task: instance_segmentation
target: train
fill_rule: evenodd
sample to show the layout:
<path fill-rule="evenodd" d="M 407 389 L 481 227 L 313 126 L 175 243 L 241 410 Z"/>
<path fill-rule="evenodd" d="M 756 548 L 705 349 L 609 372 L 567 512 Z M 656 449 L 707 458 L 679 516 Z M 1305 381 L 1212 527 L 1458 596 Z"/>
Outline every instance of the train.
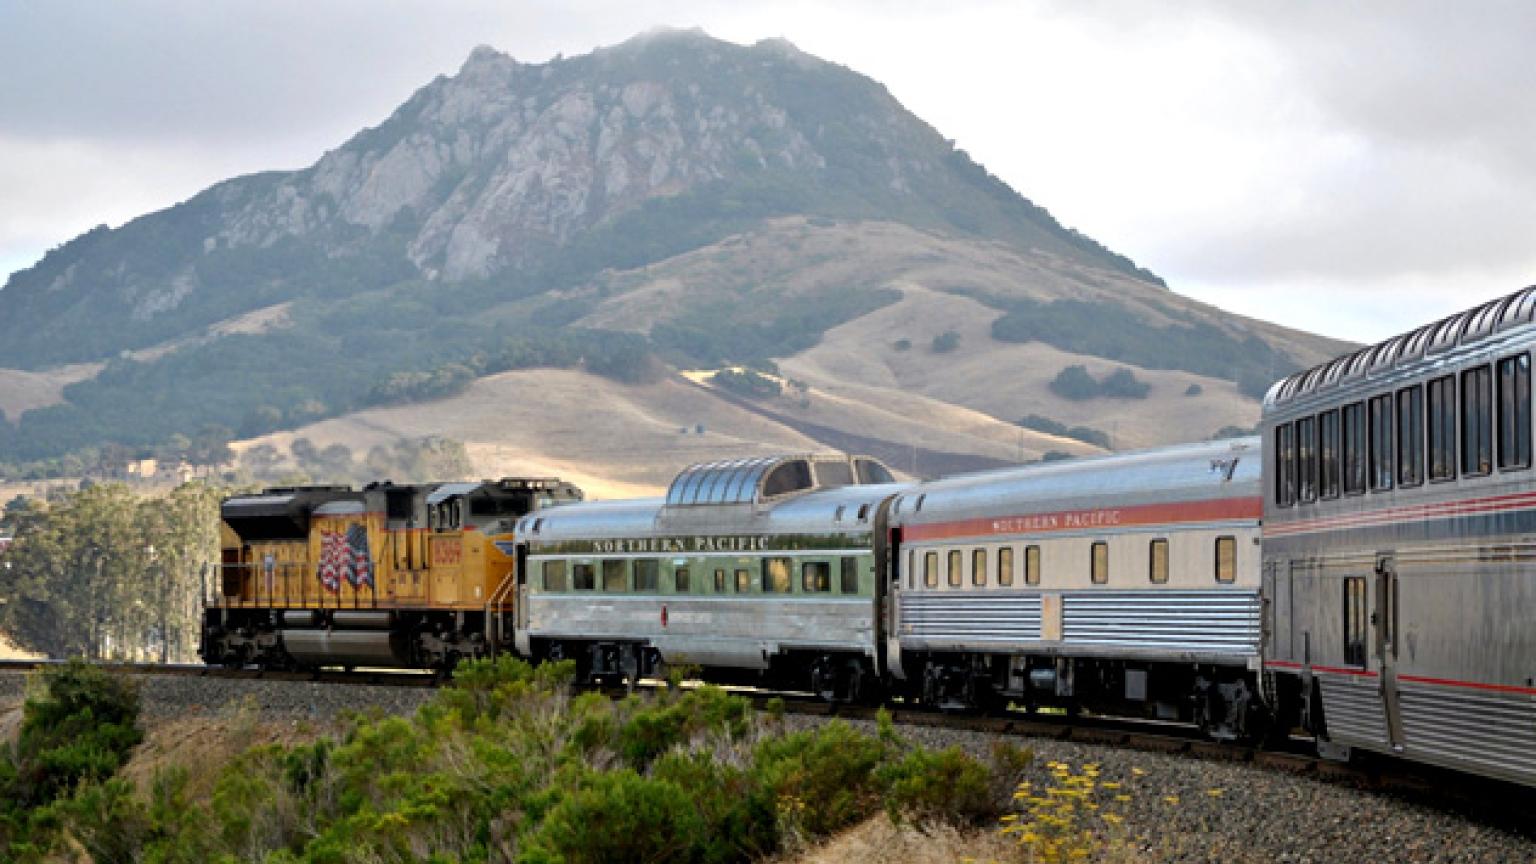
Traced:
<path fill-rule="evenodd" d="M 206 608 L 203 656 L 211 663 L 449 666 L 458 659 L 510 651 L 532 660 L 572 659 L 583 678 L 626 682 L 679 670 L 714 681 L 750 683 L 857 702 L 897 697 L 954 711 L 1006 706 L 1086 711 L 1196 724 L 1213 738 L 1262 741 L 1303 729 L 1329 757 L 1371 751 L 1536 786 L 1536 569 L 1536 489 L 1531 454 L 1530 348 L 1536 339 L 1536 286 L 1285 378 L 1268 391 L 1257 435 L 904 483 L 873 457 L 811 452 L 714 461 L 684 468 L 660 498 L 586 502 L 573 486 L 551 478 L 399 487 L 278 489 L 226 501 L 223 591 Z M 434 530 L 462 524 L 431 515 L 450 500 L 483 496 L 470 557 L 439 573 Z M 350 536 L 376 583 L 326 567 Z"/>

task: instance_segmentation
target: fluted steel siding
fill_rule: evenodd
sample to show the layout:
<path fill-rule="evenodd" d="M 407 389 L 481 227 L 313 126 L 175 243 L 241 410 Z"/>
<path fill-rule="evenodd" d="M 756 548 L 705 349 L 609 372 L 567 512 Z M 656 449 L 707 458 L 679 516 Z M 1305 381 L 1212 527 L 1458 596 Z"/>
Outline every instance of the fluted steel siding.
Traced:
<path fill-rule="evenodd" d="M 1039 596 L 996 592 L 920 592 L 901 594 L 901 637 L 933 643 L 961 643 L 1031 641 L 1041 639 L 1041 601 Z"/>
<path fill-rule="evenodd" d="M 1529 783 L 1536 780 L 1536 707 L 1530 695 L 1483 693 L 1468 689 L 1399 681 L 1398 689 L 1405 753 L 1412 758 L 1467 767 L 1482 773 L 1498 774 Z"/>
<path fill-rule="evenodd" d="M 1387 747 L 1386 719 L 1378 679 L 1346 676 L 1319 675 L 1326 723 L 1329 738 L 1343 743 L 1364 744 L 1378 749 Z"/>
<path fill-rule="evenodd" d="M 1093 591 L 1064 594 L 1062 600 L 1063 643 L 1155 648 L 1181 652 L 1222 653 L 1257 656 L 1260 637 L 1260 601 L 1257 592 L 1239 591 Z"/>

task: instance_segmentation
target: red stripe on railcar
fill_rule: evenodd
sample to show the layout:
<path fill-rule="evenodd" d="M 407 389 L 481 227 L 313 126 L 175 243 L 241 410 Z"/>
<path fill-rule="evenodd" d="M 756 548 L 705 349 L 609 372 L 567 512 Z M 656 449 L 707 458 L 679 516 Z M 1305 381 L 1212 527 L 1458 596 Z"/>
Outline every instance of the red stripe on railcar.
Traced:
<path fill-rule="evenodd" d="M 1536 688 L 1516 685 L 1504 685 L 1407 675 L 1398 675 L 1399 681 L 1504 693 L 1511 693 L 1527 695 L 1536 695 Z"/>
<path fill-rule="evenodd" d="M 1330 517 L 1286 522 L 1272 522 L 1264 528 L 1267 535 L 1282 536 L 1335 529 L 1406 523 L 1459 516 L 1522 510 L 1536 507 L 1536 493 L 1518 493 L 1506 495 L 1462 499 L 1342 514 Z"/>
<path fill-rule="evenodd" d="M 1138 505 L 1120 508 L 1104 508 L 1058 511 L 993 518 L 982 518 L 902 526 L 905 540 L 913 541 L 1020 534 L 1040 534 L 1083 531 L 1091 529 L 1260 519 L 1262 512 L 1262 497 L 1245 497 L 1165 504 Z"/>

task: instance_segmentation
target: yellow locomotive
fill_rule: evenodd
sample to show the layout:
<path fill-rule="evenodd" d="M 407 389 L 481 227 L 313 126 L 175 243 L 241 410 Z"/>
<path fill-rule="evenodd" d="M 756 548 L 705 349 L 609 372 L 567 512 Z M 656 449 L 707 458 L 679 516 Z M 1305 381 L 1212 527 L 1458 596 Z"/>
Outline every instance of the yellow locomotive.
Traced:
<path fill-rule="evenodd" d="M 461 658 L 485 656 L 511 647 L 518 571 L 513 530 L 518 519 L 530 512 L 583 498 L 574 485 L 553 478 L 505 478 L 498 481 L 401 485 L 377 482 L 357 491 L 339 485 L 275 488 L 226 500 L 221 507 L 223 546 L 217 589 L 204 608 L 201 653 L 206 662 L 235 666 L 253 664 L 268 668 L 369 665 L 449 668 Z"/>

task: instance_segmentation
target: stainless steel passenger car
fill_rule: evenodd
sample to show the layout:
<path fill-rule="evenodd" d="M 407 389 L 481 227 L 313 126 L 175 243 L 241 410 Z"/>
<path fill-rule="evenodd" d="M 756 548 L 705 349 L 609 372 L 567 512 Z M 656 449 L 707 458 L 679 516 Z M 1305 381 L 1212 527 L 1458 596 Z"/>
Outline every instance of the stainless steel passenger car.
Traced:
<path fill-rule="evenodd" d="M 1256 689 L 1260 637 L 1259 560 L 1260 472 L 1258 438 L 1183 446 L 976 474 L 922 484 L 900 495 L 889 512 L 892 558 L 888 655 L 892 673 L 928 702 L 974 704 L 995 700 L 1140 711 L 1153 716 L 1198 720 L 1216 735 L 1251 735 L 1250 715 L 1262 712 Z"/>
<path fill-rule="evenodd" d="M 664 666 L 699 666 L 716 680 L 745 679 L 854 699 L 875 691 L 882 647 L 877 632 L 877 567 L 883 563 L 883 538 L 876 530 L 884 503 L 902 489 L 881 464 L 865 457 L 794 456 L 734 460 L 694 466 L 676 477 L 666 498 L 567 505 L 522 522 L 528 577 L 517 630 L 519 649 L 528 657 L 576 659 L 582 672 L 597 677 L 630 678 L 652 674 Z"/>
<path fill-rule="evenodd" d="M 1272 459 L 1265 478 L 1264 587 L 1270 599 L 1265 662 L 1299 698 L 1306 723 L 1326 748 L 1341 752 L 1356 747 L 1536 784 L 1536 517 L 1536 471 L 1532 470 L 1530 352 L 1536 341 L 1536 288 L 1529 288 L 1285 379 L 1272 388 L 1265 401 L 1263 437 Z"/>

